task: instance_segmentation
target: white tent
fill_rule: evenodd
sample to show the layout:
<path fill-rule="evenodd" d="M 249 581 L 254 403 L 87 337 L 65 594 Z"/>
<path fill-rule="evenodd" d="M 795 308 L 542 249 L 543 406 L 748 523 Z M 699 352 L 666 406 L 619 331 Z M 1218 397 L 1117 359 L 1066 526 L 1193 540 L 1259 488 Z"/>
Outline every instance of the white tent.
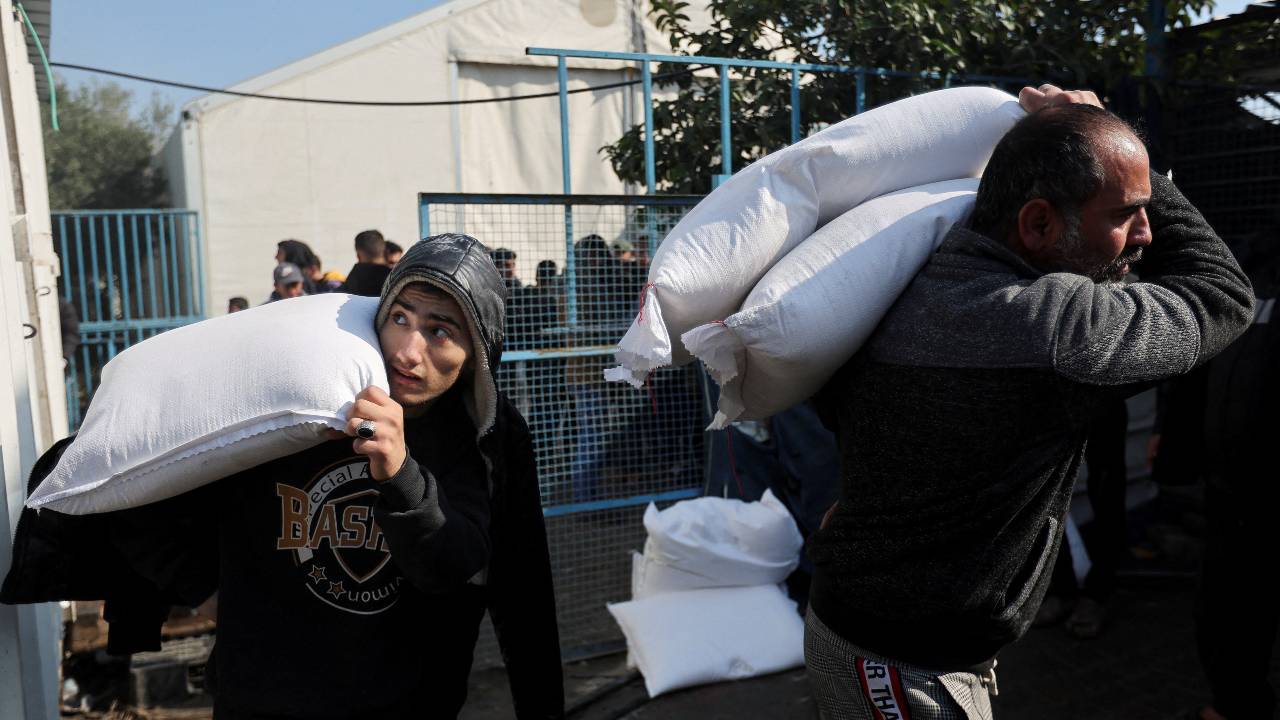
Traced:
<path fill-rule="evenodd" d="M 323 259 L 325 269 L 348 270 L 354 261 L 352 238 L 360 229 L 375 228 L 403 246 L 418 239 L 418 192 L 557 193 L 562 191 L 558 98 L 552 97 L 501 103 L 423 107 L 329 106 L 210 94 L 184 106 L 182 120 L 162 152 L 175 205 L 199 210 L 205 244 L 206 305 L 211 315 L 224 312 L 228 297 L 242 295 L 256 305 L 268 296 L 277 241 L 288 238 L 305 240 Z M 552 92 L 557 89 L 556 58 L 525 55 L 526 46 L 618 51 L 669 52 L 665 37 L 653 27 L 645 0 L 452 0 L 408 19 L 236 85 L 234 91 L 366 101 L 463 100 Z M 644 118 L 637 86 L 569 95 L 572 188 L 575 193 L 605 194 L 643 191 L 624 187 L 598 150 Z M 640 78 L 636 65 L 614 61 L 569 59 L 569 88 L 593 87 Z M 531 279 L 537 258 L 527 253 L 520 257 L 519 275 Z M 483 240 L 482 228 L 466 227 Z"/>

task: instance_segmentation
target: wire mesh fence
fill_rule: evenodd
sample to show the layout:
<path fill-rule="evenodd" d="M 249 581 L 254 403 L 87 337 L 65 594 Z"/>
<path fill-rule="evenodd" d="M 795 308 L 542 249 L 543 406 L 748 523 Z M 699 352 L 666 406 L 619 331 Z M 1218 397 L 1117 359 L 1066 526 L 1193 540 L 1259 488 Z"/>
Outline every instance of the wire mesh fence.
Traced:
<path fill-rule="evenodd" d="M 1223 238 L 1239 251 L 1255 235 L 1269 233 L 1268 242 L 1277 242 L 1275 234 L 1280 228 L 1280 89 L 1221 86 L 1180 88 L 1168 113 L 1169 140 L 1174 178 L 1180 188 Z"/>
<path fill-rule="evenodd" d="M 604 605 L 630 598 L 630 553 L 644 545 L 643 509 L 651 501 L 671 501 L 701 494 L 704 456 L 702 430 L 708 420 L 699 371 L 692 367 L 660 370 L 650 377 L 643 391 L 603 381 L 602 372 L 611 363 L 613 350 L 639 309 L 651 258 L 660 241 L 699 198 L 695 196 L 558 196 L 423 195 L 423 234 L 464 231 L 490 246 L 492 255 L 509 288 L 505 351 L 497 372 L 499 384 L 528 420 L 533 435 L 551 552 L 562 646 L 567 656 L 581 655 L 622 640 Z M 477 665 L 493 664 L 499 656 L 487 628 L 477 652 Z"/>

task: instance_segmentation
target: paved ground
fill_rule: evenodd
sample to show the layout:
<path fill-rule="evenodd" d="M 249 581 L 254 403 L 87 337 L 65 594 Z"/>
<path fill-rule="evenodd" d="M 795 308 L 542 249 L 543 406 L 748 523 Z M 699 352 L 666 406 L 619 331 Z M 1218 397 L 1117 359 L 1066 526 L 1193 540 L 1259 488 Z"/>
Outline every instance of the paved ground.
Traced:
<path fill-rule="evenodd" d="M 1092 641 L 1074 640 L 1059 627 L 1033 630 L 1001 656 L 998 674 L 1000 694 L 994 703 L 996 716 L 1004 720 L 1177 720 L 1207 700 L 1207 691 L 1195 654 L 1191 616 L 1194 587 L 1187 579 L 1130 578 L 1114 600 L 1112 618 L 1103 635 Z M 609 691 L 569 716 L 578 720 L 625 718 L 629 720 L 708 720 L 752 718 L 817 718 L 802 669 L 755 679 L 689 689 L 648 701 L 639 678 L 629 681 L 620 655 L 568 666 L 566 673 L 572 699 L 581 699 L 602 688 Z M 485 720 L 511 717 L 502 671 L 489 670 L 473 678 L 472 699 L 462 718 L 466 720 Z M 1273 661 L 1273 684 L 1280 688 L 1280 654 Z"/>
<path fill-rule="evenodd" d="M 1207 700 L 1207 691 L 1196 657 L 1191 613 L 1199 554 L 1198 530 L 1202 524 L 1193 492 L 1164 491 L 1157 500 L 1135 508 L 1130 515 L 1134 553 L 1110 608 L 1110 621 L 1100 637 L 1091 641 L 1074 640 L 1061 627 L 1035 629 L 1001 655 L 998 673 L 1000 695 L 995 701 L 996 716 L 1002 720 L 1178 720 Z M 805 674 L 797 670 L 749 680 L 695 688 L 648 700 L 640 677 L 626 669 L 623 654 L 613 653 L 566 665 L 567 696 L 572 720 L 707 720 L 751 718 L 816 718 Z M 500 668 L 474 672 L 469 702 L 461 717 L 465 720 L 502 720 L 513 717 L 505 675 Z M 107 717 L 158 720 L 203 720 L 209 717 L 207 699 L 193 698 L 182 706 Z M 1273 684 L 1280 689 L 1280 645 L 1272 663 Z M 1139 489 L 1134 496 L 1149 497 L 1154 493 Z M 1275 562 L 1274 558 L 1259 558 L 1259 562 Z"/>
<path fill-rule="evenodd" d="M 1196 531 L 1201 524 L 1193 492 L 1166 491 L 1159 501 L 1137 508 L 1131 514 L 1135 552 L 1110 607 L 1110 619 L 1102 635 L 1091 641 L 1074 640 L 1060 627 L 1035 629 L 1001 655 L 998 673 L 1000 694 L 994 703 L 996 715 L 1003 720 L 1178 720 L 1208 700 L 1195 649 L 1192 614 L 1199 549 Z M 626 670 L 621 654 L 569 665 L 565 670 L 568 694 L 574 720 L 709 720 L 751 718 L 817 718 L 802 669 L 755 679 L 695 688 L 648 700 L 641 679 Z M 486 720 L 512 717 L 503 671 L 487 670 L 473 675 L 471 699 L 462 717 L 466 720 Z M 1273 685 L 1280 689 L 1280 643 L 1272 662 Z"/>

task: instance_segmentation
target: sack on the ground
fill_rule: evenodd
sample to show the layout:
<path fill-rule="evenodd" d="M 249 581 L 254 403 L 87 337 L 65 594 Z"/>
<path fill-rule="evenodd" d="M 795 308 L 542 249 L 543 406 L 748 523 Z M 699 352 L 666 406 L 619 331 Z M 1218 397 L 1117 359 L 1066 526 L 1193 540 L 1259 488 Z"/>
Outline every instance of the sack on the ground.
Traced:
<path fill-rule="evenodd" d="M 55 468 L 28 499 L 28 505 L 74 514 L 104 512 L 156 502 L 273 459 L 323 443 L 326 428 L 342 429 L 355 396 L 370 384 L 389 390 L 374 322 L 378 299 L 334 293 L 281 301 L 168 331 L 125 350 L 103 367 L 101 381 L 79 431 Z"/>
<path fill-rule="evenodd" d="M 632 660 L 644 676 L 646 688 L 651 697 L 683 687 L 726 680 L 742 679 L 789 669 L 803 664 L 803 623 L 794 604 L 776 584 L 752 587 L 715 588 L 663 594 L 628 602 L 611 604 L 607 607 L 625 634 Z"/>
<path fill-rule="evenodd" d="M 639 572 L 638 591 L 632 596 L 638 598 L 660 593 L 697 588 L 764 585 L 783 582 L 798 564 L 802 538 L 788 510 L 769 490 L 758 503 L 732 499 L 707 497 L 681 501 L 660 512 L 652 503 L 645 513 L 644 522 L 648 535 Z"/>
<path fill-rule="evenodd" d="M 971 210 L 979 180 L 970 178 L 928 184 L 872 199 L 828 223 L 779 261 L 750 293 L 740 310 L 722 321 L 691 329 L 681 338 L 690 352 L 704 363 L 710 375 L 720 384 L 719 407 L 710 429 L 721 429 L 736 419 L 763 419 L 810 398 L 858 349 L 955 223 L 964 219 Z"/>
<path fill-rule="evenodd" d="M 850 118 L 762 159 L 738 172 L 690 211 L 664 240 L 653 259 L 640 311 L 617 348 L 618 367 L 606 371 L 606 378 L 639 386 L 650 371 L 666 365 L 687 363 L 691 357 L 678 340 L 687 330 L 731 315 L 770 267 L 821 226 L 871 198 L 905 188 L 943 180 L 980 176 L 998 140 L 1024 114 L 1014 97 L 995 89 L 974 87 L 941 90 L 897 101 Z"/>

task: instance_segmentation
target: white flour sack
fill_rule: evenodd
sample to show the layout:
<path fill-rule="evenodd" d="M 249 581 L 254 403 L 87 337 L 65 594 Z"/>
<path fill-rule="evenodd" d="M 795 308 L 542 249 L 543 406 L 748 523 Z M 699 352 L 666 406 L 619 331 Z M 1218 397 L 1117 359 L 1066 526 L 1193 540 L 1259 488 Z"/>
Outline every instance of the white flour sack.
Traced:
<path fill-rule="evenodd" d="M 284 300 L 165 332 L 127 349 L 107 364 L 78 434 L 56 466 L 30 497 L 27 504 L 73 514 L 104 512 L 159 501 L 268 461 L 324 442 L 326 428 L 342 429 L 355 396 L 370 384 L 389 390 L 374 323 L 378 299 L 335 293 Z"/>
<path fill-rule="evenodd" d="M 796 568 L 803 539 L 786 507 L 767 490 L 760 502 L 745 502 L 734 499 L 707 497 L 681 501 L 660 512 L 652 503 L 645 512 L 644 524 L 648 534 L 638 580 L 634 578 L 633 596 L 638 598 L 658 593 L 699 588 L 779 584 Z"/>
<path fill-rule="evenodd" d="M 678 340 L 688 330 L 737 312 L 747 294 L 773 265 L 818 228 L 869 199 L 898 190 L 943 180 L 980 176 L 998 139 L 1024 114 L 1014 97 L 993 88 L 951 88 L 908 98 L 862 113 L 768 156 L 741 170 L 694 207 L 664 240 L 653 259 L 640 313 L 619 343 L 616 356 L 620 366 L 606 371 L 606 379 L 640 385 L 651 370 L 671 364 L 682 365 L 692 358 Z"/>
<path fill-rule="evenodd" d="M 626 636 L 630 656 L 644 676 L 646 688 L 651 698 L 682 687 L 714 682 L 743 679 L 803 665 L 803 622 L 794 604 L 776 584 L 751 587 L 716 588 L 666 594 L 606 606 Z"/>
<path fill-rule="evenodd" d="M 722 321 L 703 325 L 684 334 L 682 341 L 721 386 L 718 411 L 710 427 L 717 430 L 738 419 L 763 419 L 809 398 L 854 354 L 955 223 L 965 219 L 972 208 L 979 180 L 967 177 L 900 191 L 865 202 L 824 226 L 775 265 L 753 289 L 740 310 Z"/>

